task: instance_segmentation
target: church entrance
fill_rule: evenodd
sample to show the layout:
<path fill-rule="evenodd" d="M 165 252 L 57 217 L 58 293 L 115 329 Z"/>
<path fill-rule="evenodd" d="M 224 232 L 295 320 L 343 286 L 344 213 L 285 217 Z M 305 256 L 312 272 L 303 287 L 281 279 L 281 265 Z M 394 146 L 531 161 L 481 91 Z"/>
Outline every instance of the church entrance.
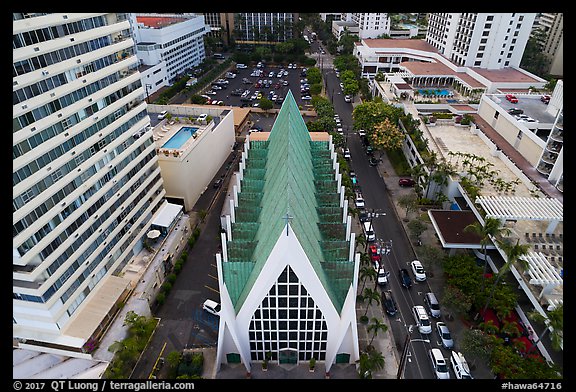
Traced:
<path fill-rule="evenodd" d="M 298 358 L 298 353 L 296 349 L 288 348 L 284 349 L 279 350 L 279 356 L 278 358 L 279 364 L 297 364 Z"/>

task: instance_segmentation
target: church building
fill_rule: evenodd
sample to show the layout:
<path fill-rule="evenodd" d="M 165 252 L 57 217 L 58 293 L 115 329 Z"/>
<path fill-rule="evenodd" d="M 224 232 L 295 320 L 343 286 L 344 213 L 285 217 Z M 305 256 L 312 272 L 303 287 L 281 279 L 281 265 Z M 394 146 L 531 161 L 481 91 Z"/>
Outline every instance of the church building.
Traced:
<path fill-rule="evenodd" d="M 359 356 L 356 310 L 356 297 L 360 256 L 355 251 L 355 240 L 336 153 L 330 135 L 325 132 L 309 132 L 293 95 L 289 91 L 270 132 L 251 133 L 246 139 L 243 154 L 228 203 L 230 208 L 223 218 L 222 251 L 216 255 L 221 306 L 217 352 L 217 370 L 222 364 L 242 363 L 248 372 L 265 360 L 279 364 L 307 363 L 313 358 L 324 365 L 327 373 L 334 363 L 355 363 Z"/>

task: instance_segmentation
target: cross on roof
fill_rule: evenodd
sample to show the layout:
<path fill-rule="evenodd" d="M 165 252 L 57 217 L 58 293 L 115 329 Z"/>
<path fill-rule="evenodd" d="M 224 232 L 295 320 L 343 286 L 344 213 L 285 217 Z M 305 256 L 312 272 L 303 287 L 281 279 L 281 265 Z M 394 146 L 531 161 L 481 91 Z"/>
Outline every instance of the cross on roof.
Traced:
<path fill-rule="evenodd" d="M 293 219 L 293 217 L 289 215 L 288 211 L 285 216 L 281 219 L 284 219 L 286 224 L 286 231 L 287 237 L 289 234 L 288 228 L 289 226 L 289 220 Z"/>

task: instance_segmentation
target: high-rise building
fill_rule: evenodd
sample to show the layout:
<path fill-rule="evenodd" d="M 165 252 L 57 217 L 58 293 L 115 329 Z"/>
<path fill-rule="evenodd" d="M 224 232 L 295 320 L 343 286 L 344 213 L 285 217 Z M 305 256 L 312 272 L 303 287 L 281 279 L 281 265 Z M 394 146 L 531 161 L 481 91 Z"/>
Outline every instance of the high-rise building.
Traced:
<path fill-rule="evenodd" d="M 388 13 L 343 13 L 341 19 L 342 21 L 353 22 L 358 26 L 358 35 L 360 39 L 372 38 L 376 38 L 383 35 L 390 35 L 391 21 Z"/>
<path fill-rule="evenodd" d="M 151 87 L 150 93 L 162 86 L 166 86 L 176 81 L 178 77 L 190 69 L 199 65 L 205 58 L 205 52 L 203 36 L 210 31 L 210 27 L 205 24 L 203 15 L 197 14 L 180 15 L 176 14 L 135 14 L 135 35 L 139 59 L 145 65 L 151 66 L 163 62 L 164 66 L 165 80 L 156 80 L 150 81 Z"/>
<path fill-rule="evenodd" d="M 234 19 L 234 36 L 236 44 L 242 45 L 267 44 L 284 42 L 295 37 L 293 29 L 294 22 L 298 20 L 298 13 L 236 13 Z"/>
<path fill-rule="evenodd" d="M 542 33 L 542 39 L 540 43 L 543 52 L 550 62 L 548 73 L 555 76 L 562 77 L 563 75 L 563 13 L 540 13 L 534 29 L 539 29 Z"/>
<path fill-rule="evenodd" d="M 129 281 L 116 273 L 143 247 L 142 240 L 165 194 L 145 103 L 128 13 L 13 13 L 13 336 L 15 344 L 58 352 L 83 353 L 87 343 L 101 335 L 129 288 Z"/>
<path fill-rule="evenodd" d="M 535 13 L 429 13 L 426 41 L 436 48 L 443 55 L 457 65 L 490 69 L 498 69 L 508 67 L 519 67 L 536 15 Z"/>
<path fill-rule="evenodd" d="M 241 362 L 249 372 L 254 364 L 268 359 L 281 364 L 306 363 L 313 358 L 324 363 L 327 373 L 333 363 L 354 363 L 359 357 L 356 309 L 357 284 L 360 255 L 355 252 L 355 235 L 351 230 L 351 223 L 334 146 L 328 133 L 308 131 L 294 98 L 289 91 L 270 132 L 252 133 L 247 140 L 233 195 L 228 201 L 228 211 L 224 211 L 226 233 L 222 234 L 222 253 L 216 255 L 221 306 L 216 364 Z"/>

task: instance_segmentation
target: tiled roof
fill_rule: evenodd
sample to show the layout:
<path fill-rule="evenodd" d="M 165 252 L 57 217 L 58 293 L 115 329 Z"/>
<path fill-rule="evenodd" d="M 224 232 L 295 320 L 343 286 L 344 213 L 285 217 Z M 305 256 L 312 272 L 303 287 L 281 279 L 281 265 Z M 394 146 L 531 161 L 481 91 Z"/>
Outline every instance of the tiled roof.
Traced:
<path fill-rule="evenodd" d="M 253 133 L 250 137 L 250 147 L 238 198 L 238 206 L 235 210 L 235 222 L 232 227 L 232 241 L 227 242 L 228 262 L 223 263 L 224 280 L 234 305 L 238 310 L 258 277 L 278 239 L 286 229 L 286 213 L 290 216 L 290 227 L 304 251 L 336 308 L 340 310 L 353 278 L 353 262 L 348 261 L 350 244 L 345 239 L 345 226 L 342 222 L 343 211 L 339 204 L 339 196 L 327 137 L 318 133 L 309 133 L 293 96 L 289 91 L 270 133 Z"/>

